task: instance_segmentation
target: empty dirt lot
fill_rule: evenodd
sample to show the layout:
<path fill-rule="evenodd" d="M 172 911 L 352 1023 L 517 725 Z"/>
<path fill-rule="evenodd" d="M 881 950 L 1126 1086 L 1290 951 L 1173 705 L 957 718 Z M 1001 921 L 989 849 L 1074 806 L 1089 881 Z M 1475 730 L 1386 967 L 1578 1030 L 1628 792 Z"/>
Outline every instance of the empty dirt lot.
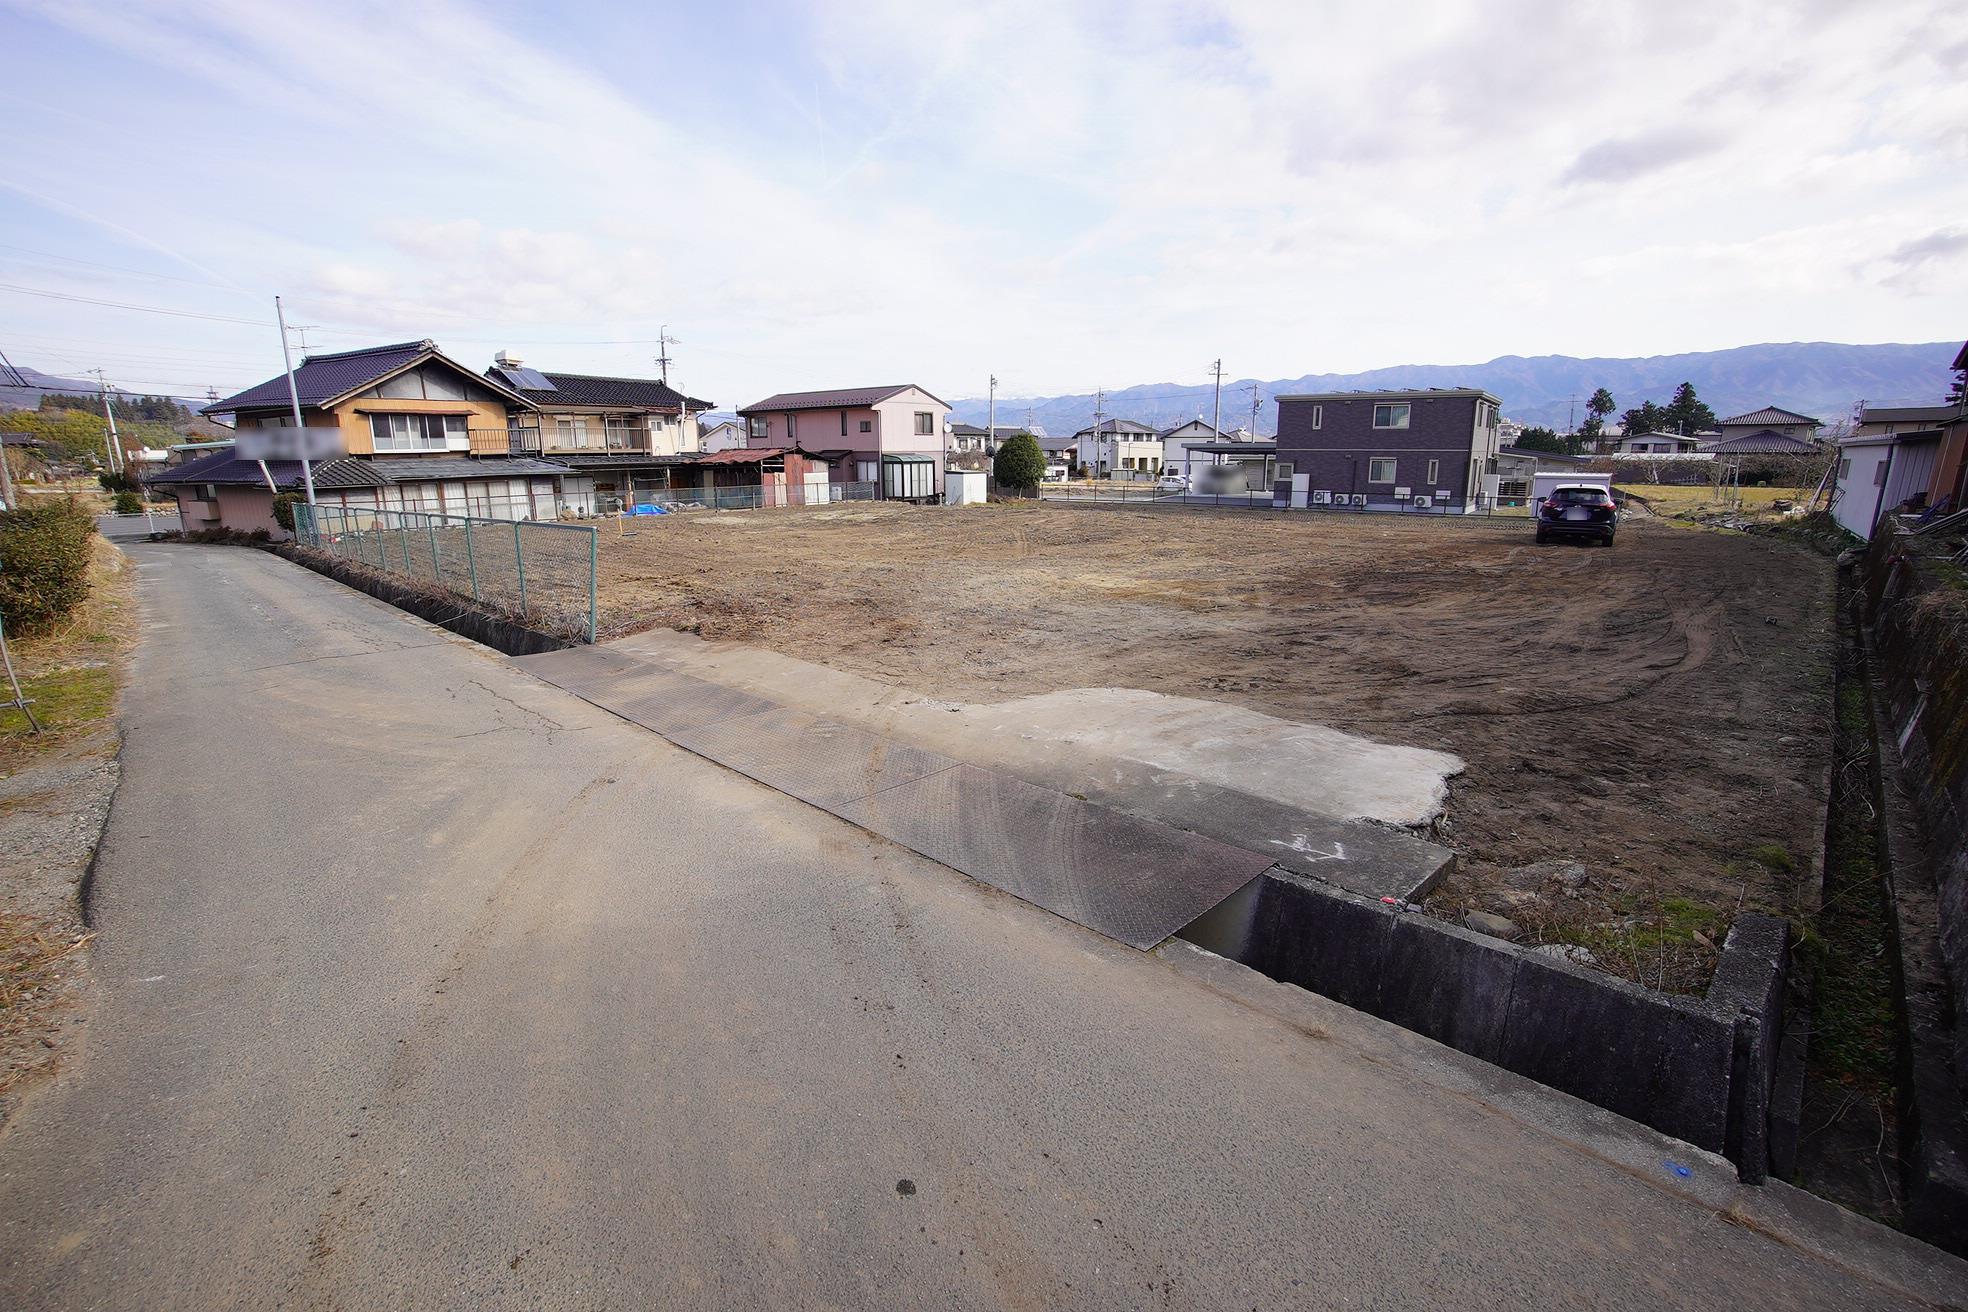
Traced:
<path fill-rule="evenodd" d="M 1396 743 L 1453 751 L 1467 762 L 1436 835 L 1459 852 L 1462 868 L 1433 904 L 1450 915 L 1469 905 L 1509 912 L 1534 938 L 1588 944 L 1606 967 L 1659 986 L 1699 988 L 1709 948 L 1738 908 L 1784 911 L 1819 839 L 1828 698 L 1831 562 L 1791 542 L 1628 519 L 1616 548 L 1534 546 L 1525 522 L 1106 509 L 1023 504 L 949 510 L 877 505 L 820 510 L 680 514 L 601 541 L 604 637 L 665 625 L 757 644 L 943 696 L 986 702 L 1055 688 L 1117 686 L 1227 701 Z M 1576 858 L 1588 871 L 1584 888 L 1506 873 L 1545 858 Z"/>

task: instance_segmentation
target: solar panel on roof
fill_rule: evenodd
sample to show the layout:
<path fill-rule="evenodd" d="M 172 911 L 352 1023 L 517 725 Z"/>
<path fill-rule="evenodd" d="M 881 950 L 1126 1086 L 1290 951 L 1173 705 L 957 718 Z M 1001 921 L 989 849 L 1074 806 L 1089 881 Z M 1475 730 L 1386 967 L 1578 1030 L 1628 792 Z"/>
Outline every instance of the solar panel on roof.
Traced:
<path fill-rule="evenodd" d="M 547 391 L 559 390 L 543 373 L 530 367 L 510 366 L 502 366 L 496 369 L 510 387 L 520 390 Z"/>

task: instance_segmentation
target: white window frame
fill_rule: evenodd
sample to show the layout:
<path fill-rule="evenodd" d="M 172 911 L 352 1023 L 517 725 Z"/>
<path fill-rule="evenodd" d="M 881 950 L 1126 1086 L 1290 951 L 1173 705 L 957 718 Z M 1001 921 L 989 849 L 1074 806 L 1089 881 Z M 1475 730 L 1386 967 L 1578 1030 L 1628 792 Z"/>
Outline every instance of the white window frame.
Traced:
<path fill-rule="evenodd" d="M 1311 429 L 1318 430 L 1322 428 L 1323 412 L 1323 404 L 1314 404 L 1311 408 Z"/>
<path fill-rule="evenodd" d="M 1425 481 L 1426 485 L 1432 488 L 1439 483 L 1439 470 L 1440 464 L 1439 460 L 1432 459 L 1427 462 L 1427 476 Z"/>
<path fill-rule="evenodd" d="M 1377 430 L 1406 430 L 1411 426 L 1411 403 L 1374 403 L 1372 427 Z M 1393 412 L 1400 411 L 1399 422 L 1392 422 Z M 1382 411 L 1387 412 L 1390 422 L 1382 423 Z"/>
<path fill-rule="evenodd" d="M 1398 479 L 1398 460 L 1393 457 L 1369 457 L 1368 483 L 1393 485 Z M 1386 466 L 1385 477 L 1377 475 L 1374 471 L 1382 465 Z"/>
<path fill-rule="evenodd" d="M 640 448 L 640 437 L 649 430 L 641 422 L 641 416 L 607 415 L 604 419 L 603 437 L 605 450 L 632 451 Z"/>
<path fill-rule="evenodd" d="M 468 438 L 468 419 L 465 415 L 379 412 L 370 414 L 372 448 L 378 453 L 409 453 L 442 452 L 449 449 L 448 439 L 453 436 Z"/>

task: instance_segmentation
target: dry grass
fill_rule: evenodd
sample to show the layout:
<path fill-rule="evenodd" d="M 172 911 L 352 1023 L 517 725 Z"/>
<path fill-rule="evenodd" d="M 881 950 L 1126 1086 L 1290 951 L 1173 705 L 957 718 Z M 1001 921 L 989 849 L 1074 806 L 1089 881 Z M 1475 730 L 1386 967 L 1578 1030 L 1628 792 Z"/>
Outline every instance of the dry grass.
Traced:
<path fill-rule="evenodd" d="M 52 1049 L 56 1044 L 48 1037 L 48 1009 L 64 995 L 74 964 L 71 960 L 93 939 L 95 932 L 0 908 L 0 1055 L 44 1045 Z M 0 1065 L 0 1098 L 38 1068 L 39 1063 L 15 1058 Z"/>
<path fill-rule="evenodd" d="M 92 540 L 90 595 L 74 614 L 49 633 L 10 643 L 14 669 L 45 733 L 32 735 L 26 717 L 16 709 L 0 710 L 0 776 L 15 773 L 43 754 L 57 751 L 77 736 L 94 731 L 111 715 L 123 667 L 136 638 L 133 568 L 115 547 L 99 538 Z M 10 687 L 0 697 L 11 698 Z"/>

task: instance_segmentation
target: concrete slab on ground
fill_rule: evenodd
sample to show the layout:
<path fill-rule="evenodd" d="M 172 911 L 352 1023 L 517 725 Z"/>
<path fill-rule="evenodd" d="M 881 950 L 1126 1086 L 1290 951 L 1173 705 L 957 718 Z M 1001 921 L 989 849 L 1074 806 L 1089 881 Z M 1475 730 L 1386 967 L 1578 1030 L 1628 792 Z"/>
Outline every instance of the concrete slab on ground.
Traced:
<path fill-rule="evenodd" d="M 518 658 L 526 671 L 697 753 L 999 889 L 1133 947 L 1148 949 L 1199 918 L 1273 864 L 1271 857 L 1118 811 L 768 702 L 751 694 L 605 650 L 581 647 Z"/>
<path fill-rule="evenodd" d="M 1162 713 L 1151 736 L 1160 748 L 1136 752 L 1125 733 L 1059 735 L 1030 713 L 1038 698 L 984 706 L 939 700 L 908 689 L 742 644 L 707 642 L 694 636 L 661 630 L 601 646 L 592 659 L 598 664 L 633 658 L 763 696 L 829 719 L 1112 808 L 1269 856 L 1282 867 L 1363 895 L 1420 898 L 1452 869 L 1453 853 L 1395 826 L 1386 815 L 1407 814 L 1461 762 L 1444 754 L 1373 744 L 1350 735 L 1328 755 L 1307 754 L 1307 743 L 1336 743 L 1329 730 L 1262 717 L 1280 728 L 1266 747 L 1259 737 L 1237 739 L 1250 761 L 1236 777 L 1261 791 L 1252 791 L 1144 758 L 1191 761 L 1217 757 L 1219 747 L 1186 755 L 1173 749 L 1173 737 L 1184 724 L 1203 737 L 1213 732 L 1208 716 Z M 1302 804 L 1323 777 L 1343 791 L 1369 748 L 1392 755 L 1377 759 L 1406 762 L 1408 801 L 1372 819 L 1346 818 L 1336 812 L 1360 808 L 1349 803 L 1325 810 Z M 1168 707 L 1123 701 L 1109 708 L 1114 715 L 1154 718 Z M 1288 789 L 1276 785 L 1290 772 L 1263 754 L 1269 750 L 1308 776 Z M 1185 699 L 1164 699 L 1240 716 L 1237 708 Z M 1356 802 L 1367 794 L 1357 790 L 1342 794 Z"/>

